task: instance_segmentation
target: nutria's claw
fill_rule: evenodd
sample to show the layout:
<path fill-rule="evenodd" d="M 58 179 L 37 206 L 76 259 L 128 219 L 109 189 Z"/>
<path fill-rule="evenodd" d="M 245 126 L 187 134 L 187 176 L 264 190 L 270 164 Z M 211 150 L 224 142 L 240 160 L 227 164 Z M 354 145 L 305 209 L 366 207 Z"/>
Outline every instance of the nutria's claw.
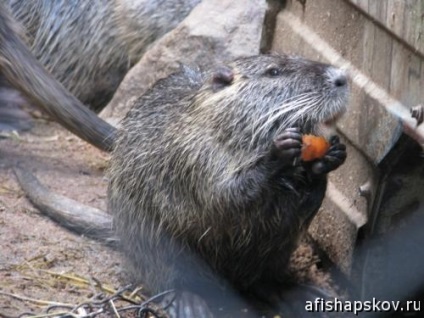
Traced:
<path fill-rule="evenodd" d="M 313 163 L 312 167 L 312 171 L 316 174 L 321 174 L 328 173 L 336 169 L 343 164 L 347 156 L 346 151 L 346 146 L 340 142 L 339 137 L 333 136 L 330 140 L 331 145 L 325 156 L 321 159 Z"/>
<path fill-rule="evenodd" d="M 274 139 L 275 154 L 282 165 L 291 165 L 295 166 L 300 164 L 300 159 L 302 143 L 302 135 L 299 128 L 288 128 Z"/>
<path fill-rule="evenodd" d="M 340 144 L 340 138 L 336 135 L 332 135 L 334 136 L 331 136 L 329 140 L 330 144 L 331 145 Z"/>

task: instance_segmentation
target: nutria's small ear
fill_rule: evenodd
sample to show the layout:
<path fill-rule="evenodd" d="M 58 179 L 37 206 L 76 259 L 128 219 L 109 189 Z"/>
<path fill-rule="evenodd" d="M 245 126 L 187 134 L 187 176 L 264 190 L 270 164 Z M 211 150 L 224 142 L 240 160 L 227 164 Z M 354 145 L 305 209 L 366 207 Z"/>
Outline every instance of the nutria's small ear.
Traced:
<path fill-rule="evenodd" d="M 213 71 L 212 76 L 212 85 L 214 89 L 219 89 L 229 85 L 233 82 L 234 76 L 233 70 L 227 66 L 219 66 Z"/>

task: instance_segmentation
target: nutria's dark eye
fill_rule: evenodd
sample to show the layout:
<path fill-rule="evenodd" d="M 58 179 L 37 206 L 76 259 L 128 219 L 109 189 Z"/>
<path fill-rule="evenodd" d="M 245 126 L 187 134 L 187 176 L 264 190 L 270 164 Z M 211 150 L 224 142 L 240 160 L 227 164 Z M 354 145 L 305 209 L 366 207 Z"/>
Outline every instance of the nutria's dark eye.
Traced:
<path fill-rule="evenodd" d="M 267 69 L 265 74 L 269 76 L 274 77 L 280 76 L 282 72 L 281 71 L 279 68 L 273 67 L 268 69 Z"/>

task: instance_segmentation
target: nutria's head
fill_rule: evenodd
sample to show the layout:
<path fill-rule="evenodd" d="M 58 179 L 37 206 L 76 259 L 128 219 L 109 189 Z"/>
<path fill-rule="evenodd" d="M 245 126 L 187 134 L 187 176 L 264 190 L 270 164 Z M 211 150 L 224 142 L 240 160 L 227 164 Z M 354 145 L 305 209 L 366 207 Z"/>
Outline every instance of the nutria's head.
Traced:
<path fill-rule="evenodd" d="M 217 69 L 206 82 L 195 98 L 196 113 L 204 118 L 206 127 L 212 125 L 221 132 L 219 137 L 231 141 L 237 136 L 237 142 L 250 145 L 267 143 L 273 139 L 276 134 L 289 127 L 299 127 L 303 133 L 323 134 L 345 112 L 348 98 L 348 82 L 345 73 L 341 70 L 330 65 L 320 63 L 297 57 L 270 55 L 260 55 L 238 59 L 227 66 Z"/>

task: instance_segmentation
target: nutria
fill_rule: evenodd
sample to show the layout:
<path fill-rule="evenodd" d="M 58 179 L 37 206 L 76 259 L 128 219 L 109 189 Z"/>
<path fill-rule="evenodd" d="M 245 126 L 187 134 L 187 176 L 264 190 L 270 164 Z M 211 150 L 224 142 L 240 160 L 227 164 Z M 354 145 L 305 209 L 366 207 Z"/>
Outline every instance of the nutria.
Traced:
<path fill-rule="evenodd" d="M 334 135 L 331 139 L 331 146 L 323 158 L 307 163 L 300 160 L 302 134 L 329 135 L 329 128 L 345 110 L 348 92 L 347 78 L 342 71 L 331 66 L 295 57 L 271 55 L 261 55 L 239 59 L 208 74 L 183 66 L 181 71 L 156 83 L 153 88 L 138 100 L 122 122 L 111 158 L 108 211 L 112 214 L 117 236 L 137 280 L 142 282 L 153 292 L 173 288 L 203 295 L 204 291 L 234 289 L 243 297 L 264 298 L 269 301 L 282 293 L 287 279 L 285 269 L 300 235 L 306 228 L 320 207 L 326 191 L 326 175 L 344 162 L 346 156 L 345 147 Z"/>
<path fill-rule="evenodd" d="M 34 55 L 58 81 L 84 104 L 97 111 L 103 108 L 108 102 L 129 68 L 137 62 L 149 44 L 177 26 L 201 0 L 170 0 L 166 1 L 144 0 L 75 0 L 71 2 L 67 0 L 33 0 L 29 1 L 13 0 L 6 0 L 5 3 L 14 18 L 23 25 L 27 35 L 27 41 Z"/>
<path fill-rule="evenodd" d="M 38 106 L 63 126 L 78 136 L 97 147 L 104 150 L 110 150 L 114 140 L 115 128 L 114 128 L 102 120 L 94 113 L 82 105 L 80 101 L 76 98 L 48 73 L 44 68 L 34 57 L 21 39 L 21 30 L 16 22 L 12 18 L 6 7 L 0 1 L 0 86 L 3 83 L 1 77 L 7 80 L 7 83 L 23 94 L 32 103 Z M 7 114 L 8 109 L 6 105 L 2 105 L 0 100 L 0 114 Z M 2 95 L 4 103 L 5 95 L 10 96 L 11 90 L 5 89 L 6 93 Z M 15 112 L 10 116 L 11 120 L 17 117 Z M 15 97 L 11 98 L 16 101 Z"/>
<path fill-rule="evenodd" d="M 7 0 L 0 4 L 4 15 L 8 15 L 8 19 L 15 18 L 20 25 L 23 37 L 38 61 L 74 96 L 74 105 L 79 98 L 81 106 L 85 104 L 94 111 L 100 111 L 110 100 L 126 73 L 138 60 L 153 41 L 172 29 L 183 20 L 200 0 L 174 0 L 166 1 L 138 0 L 77 0 L 70 2 L 66 0 L 33 0 L 29 1 Z M 15 79 L 6 78 L 12 83 L 5 83 L 0 69 L 0 130 L 25 130 L 31 127 L 31 119 L 24 110 L 28 103 L 12 87 L 16 86 Z M 63 118 L 58 121 L 73 132 L 77 134 L 87 135 L 87 132 L 78 132 L 68 127 L 73 125 L 67 117 L 73 112 L 65 109 L 69 106 L 64 102 L 63 111 L 55 110 L 56 114 L 53 119 Z M 32 87 L 25 90 L 34 92 L 39 97 L 59 96 L 58 90 L 48 93 L 46 87 L 36 88 L 38 83 L 31 83 Z M 79 120 L 88 124 L 93 118 L 83 118 L 83 111 L 79 116 Z M 35 78 L 40 74 L 27 72 L 28 80 Z M 14 60 L 26 66 L 29 61 Z M 88 140 L 94 136 L 92 134 L 82 139 Z M 95 119 L 92 123 L 103 126 Z M 109 133 L 103 136 L 110 139 Z M 97 127 L 92 130 L 103 130 Z M 47 111 L 51 116 L 53 111 Z M 96 141 L 96 145 L 102 144 Z M 35 99 L 31 97 L 30 102 Z"/>
<path fill-rule="evenodd" d="M 277 302 L 287 280 L 285 268 L 300 235 L 304 231 L 322 203 L 326 188 L 326 174 L 341 165 L 346 157 L 345 148 L 335 136 L 331 138 L 331 147 L 322 159 L 306 163 L 300 160 L 302 134 L 329 135 L 330 127 L 345 110 L 348 90 L 346 77 L 343 72 L 331 66 L 290 56 L 260 55 L 237 60 L 210 73 L 203 73 L 196 69 L 182 67 L 180 72 L 158 82 L 136 102 L 132 110 L 127 114 L 117 135 L 111 160 L 108 210 L 112 217 L 120 247 L 130 262 L 136 280 L 143 282 L 152 293 L 171 288 L 208 297 L 205 292 L 221 295 L 226 290 L 236 290 L 241 297 L 261 299 L 266 302 Z M 27 190 L 32 183 L 24 174 L 17 170 L 21 185 Z M 106 228 L 97 237 L 103 238 L 110 229 Z M 101 232 L 102 224 L 91 227 Z M 80 209 L 78 220 L 85 218 Z M 101 221 L 108 226 L 107 215 Z M 41 196 L 29 194 L 31 199 Z"/>

